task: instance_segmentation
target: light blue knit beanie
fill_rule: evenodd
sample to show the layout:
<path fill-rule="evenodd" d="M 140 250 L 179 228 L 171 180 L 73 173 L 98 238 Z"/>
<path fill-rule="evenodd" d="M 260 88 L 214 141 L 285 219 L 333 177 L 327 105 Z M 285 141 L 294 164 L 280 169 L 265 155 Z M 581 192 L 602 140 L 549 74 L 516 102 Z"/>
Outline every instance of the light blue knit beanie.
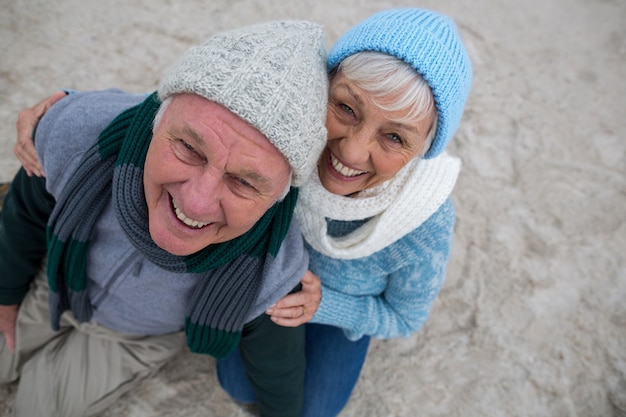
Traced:
<path fill-rule="evenodd" d="M 419 72 L 432 89 L 438 112 L 437 131 L 430 148 L 425 155 L 425 159 L 433 158 L 441 153 L 458 128 L 471 85 L 472 73 L 471 61 L 452 19 L 446 16 L 427 10 L 412 8 L 408 9 L 393 9 L 380 12 L 353 27 L 338 40 L 329 52 L 328 63 L 329 72 L 334 70 L 345 58 L 358 52 L 375 51 L 390 54 L 408 63 Z"/>

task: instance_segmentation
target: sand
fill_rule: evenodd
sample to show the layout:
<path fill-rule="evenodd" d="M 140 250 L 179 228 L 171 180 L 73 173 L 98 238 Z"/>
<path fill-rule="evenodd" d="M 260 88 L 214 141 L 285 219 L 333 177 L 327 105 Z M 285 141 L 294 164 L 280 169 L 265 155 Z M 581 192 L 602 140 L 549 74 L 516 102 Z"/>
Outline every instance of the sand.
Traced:
<path fill-rule="evenodd" d="M 446 281 L 424 328 L 411 338 L 374 342 L 354 395 L 342 417 L 387 416 L 626 416 L 626 106 L 626 2 L 617 0 L 437 1 L 346 0 L 274 1 L 70 0 L 0 0 L 0 181 L 9 181 L 19 166 L 12 153 L 16 112 L 61 87 L 84 90 L 117 87 L 138 93 L 153 90 L 164 72 L 189 46 L 220 30 L 278 18 L 304 18 L 323 23 L 329 46 L 350 26 L 382 8 L 409 5 L 434 8 L 454 17 L 474 62 L 475 80 L 462 125 L 448 150 L 463 160 L 462 173 L 453 194 L 458 216 L 453 253 Z M 213 360 L 186 353 L 100 416 L 251 416 L 249 412 L 230 401 L 216 383 Z M 8 417 L 16 386 L 0 387 L 0 415 Z"/>

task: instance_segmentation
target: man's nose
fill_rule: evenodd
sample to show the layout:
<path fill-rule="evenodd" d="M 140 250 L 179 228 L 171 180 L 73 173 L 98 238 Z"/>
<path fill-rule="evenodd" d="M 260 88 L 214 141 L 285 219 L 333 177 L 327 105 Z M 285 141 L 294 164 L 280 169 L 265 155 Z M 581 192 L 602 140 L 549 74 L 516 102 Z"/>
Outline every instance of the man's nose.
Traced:
<path fill-rule="evenodd" d="M 226 186 L 222 172 L 212 171 L 209 170 L 193 176 L 186 181 L 182 196 L 185 201 L 185 205 L 186 215 L 191 218 L 204 221 L 217 214 L 221 209 L 221 199 Z"/>

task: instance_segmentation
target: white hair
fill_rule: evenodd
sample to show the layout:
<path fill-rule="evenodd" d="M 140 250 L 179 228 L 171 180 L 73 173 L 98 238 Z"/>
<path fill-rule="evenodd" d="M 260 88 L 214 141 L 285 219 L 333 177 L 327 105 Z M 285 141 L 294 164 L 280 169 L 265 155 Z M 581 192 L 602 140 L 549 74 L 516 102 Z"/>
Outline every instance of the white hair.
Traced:
<path fill-rule="evenodd" d="M 167 98 L 161 103 L 153 121 L 153 132 L 157 129 L 160 124 L 162 120 L 163 115 L 170 104 L 173 97 L 174 96 L 171 96 Z"/>
<path fill-rule="evenodd" d="M 340 72 L 358 86 L 371 94 L 371 101 L 379 110 L 392 112 L 408 110 L 408 115 L 400 120 L 393 120 L 402 123 L 415 123 L 432 114 L 433 120 L 422 149 L 419 154 L 420 158 L 427 152 L 431 145 L 437 130 L 437 110 L 434 96 L 430 87 L 420 74 L 409 64 L 391 55 L 381 52 L 366 51 L 356 53 L 344 59 L 339 65 L 335 71 Z M 390 95 L 393 99 L 389 100 Z"/>

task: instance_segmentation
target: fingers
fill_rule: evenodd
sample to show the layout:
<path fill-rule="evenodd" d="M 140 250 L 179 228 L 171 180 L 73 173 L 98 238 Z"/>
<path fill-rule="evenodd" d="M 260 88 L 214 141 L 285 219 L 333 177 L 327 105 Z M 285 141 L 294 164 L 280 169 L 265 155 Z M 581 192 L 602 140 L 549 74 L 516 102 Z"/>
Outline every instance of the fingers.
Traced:
<path fill-rule="evenodd" d="M 321 290 L 321 282 L 319 278 L 310 271 L 307 271 L 301 281 L 302 288 L 299 292 L 285 296 L 275 304 L 275 308 L 281 308 L 292 307 L 300 305 L 307 305 L 307 308 L 313 307 L 313 312 L 315 312 L 321 300 L 322 295 Z"/>
<path fill-rule="evenodd" d="M 298 326 L 307 322 L 312 318 L 313 314 L 307 310 L 306 306 L 300 305 L 291 308 L 275 310 L 275 313 L 270 316 L 271 320 L 277 324 L 282 326 L 289 327 L 294 327 Z"/>
<path fill-rule="evenodd" d="M 274 304 L 273 308 L 278 310 L 287 309 L 295 307 L 299 307 L 303 305 L 312 301 L 310 294 L 301 290 L 301 291 L 288 295 L 282 298 Z"/>
<path fill-rule="evenodd" d="M 14 147 L 14 153 L 18 159 L 22 164 L 28 175 L 44 176 L 44 172 L 39 160 L 33 141 L 33 136 L 36 125 L 49 108 L 61 99 L 67 95 L 64 91 L 57 91 L 50 96 L 36 104 L 35 106 L 24 109 L 18 113 L 18 119 L 16 124 L 17 132 L 17 141 Z"/>
<path fill-rule="evenodd" d="M 307 285 L 320 286 L 321 283 L 320 278 L 309 270 L 307 270 L 301 282 L 303 285 Z"/>
<path fill-rule="evenodd" d="M 67 92 L 60 90 L 53 93 L 46 99 L 42 100 L 42 102 L 38 103 L 39 104 L 35 106 L 40 106 L 41 112 L 40 117 L 47 112 L 48 109 L 57 102 L 63 98 L 67 96 Z"/>
<path fill-rule="evenodd" d="M 290 327 L 294 327 L 305 323 L 311 319 L 317 311 L 321 301 L 321 286 L 319 278 L 308 270 L 301 282 L 302 284 L 302 290 L 296 293 L 288 295 L 284 297 L 266 311 L 266 314 L 270 315 L 272 320 L 279 325 Z"/>
<path fill-rule="evenodd" d="M 42 170 L 38 160 L 33 140 L 33 134 L 36 126 L 41 116 L 41 112 L 40 108 L 42 104 L 41 102 L 31 108 L 24 109 L 18 113 L 18 119 L 16 124 L 17 132 L 17 141 L 14 147 L 14 153 L 20 161 L 29 175 L 39 175 Z"/>
<path fill-rule="evenodd" d="M 25 145 L 19 142 L 15 144 L 13 151 L 15 155 L 22 164 L 22 165 L 29 176 L 44 176 L 43 169 L 40 164 L 33 144 Z"/>

